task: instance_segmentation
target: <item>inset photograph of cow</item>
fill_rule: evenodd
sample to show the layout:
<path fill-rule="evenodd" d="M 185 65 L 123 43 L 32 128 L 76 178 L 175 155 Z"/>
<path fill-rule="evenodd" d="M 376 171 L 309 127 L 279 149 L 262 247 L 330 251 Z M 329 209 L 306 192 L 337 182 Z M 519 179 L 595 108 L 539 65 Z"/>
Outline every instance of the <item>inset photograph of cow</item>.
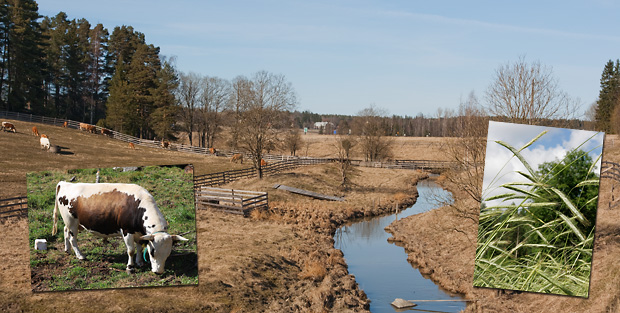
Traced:
<path fill-rule="evenodd" d="M 189 165 L 168 166 L 147 166 L 36 172 L 27 174 L 29 243 L 30 249 L 31 287 L 34 292 L 50 291 L 165 286 L 198 285 L 196 227 L 196 217 L 193 182 L 193 167 Z"/>
<path fill-rule="evenodd" d="M 490 122 L 488 132 L 477 247 L 475 258 L 474 286 L 584 297 L 588 297 L 599 188 L 599 180 L 604 133 L 588 131 L 495 122 Z"/>

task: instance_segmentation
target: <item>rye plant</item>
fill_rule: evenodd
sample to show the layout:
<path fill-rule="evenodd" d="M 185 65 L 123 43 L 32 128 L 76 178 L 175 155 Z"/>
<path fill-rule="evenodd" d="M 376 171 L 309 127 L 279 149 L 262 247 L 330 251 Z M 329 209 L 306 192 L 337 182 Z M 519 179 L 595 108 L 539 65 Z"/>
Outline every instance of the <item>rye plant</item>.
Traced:
<path fill-rule="evenodd" d="M 516 171 L 524 178 L 524 182 L 513 182 L 494 187 L 492 182 L 485 191 L 486 195 L 492 189 L 503 187 L 507 192 L 484 199 L 481 207 L 479 223 L 478 242 L 475 259 L 474 286 L 588 297 L 596 210 L 599 180 L 595 165 L 600 157 L 593 161 L 588 152 L 581 149 L 585 142 L 570 152 L 560 161 L 544 163 L 535 170 L 521 152 L 544 135 L 546 130 L 519 149 L 501 141 L 494 141 L 507 149 L 521 162 L 527 171 Z M 492 181 L 497 182 L 497 175 Z"/>

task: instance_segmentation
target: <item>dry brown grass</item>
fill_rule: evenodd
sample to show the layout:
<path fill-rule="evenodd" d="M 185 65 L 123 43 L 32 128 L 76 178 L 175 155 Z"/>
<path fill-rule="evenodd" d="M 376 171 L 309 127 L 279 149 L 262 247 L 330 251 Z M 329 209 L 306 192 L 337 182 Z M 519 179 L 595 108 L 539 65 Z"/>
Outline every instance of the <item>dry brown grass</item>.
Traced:
<path fill-rule="evenodd" d="M 322 263 L 321 261 L 317 261 L 313 260 L 314 261 L 309 261 L 305 263 L 302 270 L 299 275 L 300 279 L 307 279 L 315 281 L 315 282 L 323 280 L 327 273 L 326 264 Z"/>
<path fill-rule="evenodd" d="M 87 132 L 42 124 L 17 121 L 10 121 L 17 127 L 18 133 L 0 132 L 0 145 L 3 149 L 3 156 L 0 160 L 0 198 L 26 194 L 25 173 L 55 169 L 62 170 L 74 168 L 93 168 L 123 166 L 158 165 L 194 163 L 195 174 L 201 174 L 246 167 L 242 165 L 232 165 L 224 158 L 159 149 L 136 146 L 135 150 L 129 149 L 126 142 Z M 50 153 L 40 149 L 39 138 L 31 135 L 30 130 L 35 124 L 40 132 L 48 135 L 52 144 L 63 147 L 61 154 Z"/>
<path fill-rule="evenodd" d="M 141 312 L 148 308 L 153 311 L 183 312 L 200 311 L 242 312 L 265 311 L 275 312 L 348 311 L 363 311 L 368 302 L 348 272 L 341 252 L 333 248 L 331 230 L 348 219 L 356 216 L 381 213 L 383 207 L 392 205 L 397 194 L 399 199 L 413 196 L 412 179 L 421 173 L 381 169 L 360 169 L 359 176 L 354 179 L 354 191 L 347 195 L 344 203 L 328 203 L 271 189 L 275 181 L 328 194 L 344 195 L 334 187 L 339 185 L 337 170 L 333 165 L 303 167 L 295 172 L 282 173 L 262 180 L 252 179 L 233 183 L 234 188 L 270 191 L 270 201 L 277 210 L 253 213 L 255 218 L 247 218 L 206 210 L 199 210 L 196 217 L 198 250 L 199 287 L 188 287 L 135 289 L 77 292 L 31 293 L 29 268 L 28 225 L 25 219 L 12 218 L 0 222 L 0 260 L 0 311 L 17 312 L 23 311 L 42 312 L 57 311 L 78 312 Z M 191 163 L 195 165 L 195 175 L 248 166 L 230 164 L 227 159 L 137 146 L 135 150 L 129 149 L 126 143 L 98 135 L 47 125 L 15 121 L 18 134 L 0 133 L 0 146 L 4 148 L 0 166 L 0 198 L 26 193 L 25 176 L 27 172 L 54 169 L 87 168 Z M 40 150 L 37 138 L 26 132 L 34 125 L 49 136 L 52 143 L 64 147 L 65 154 L 52 154 Z M 300 273 L 305 269 L 311 279 L 300 279 Z M 325 273 L 319 270 L 321 263 Z"/>
<path fill-rule="evenodd" d="M 434 160 L 448 160 L 447 155 L 439 152 L 443 151 L 446 141 L 452 139 L 448 138 L 424 137 L 393 137 L 394 143 L 392 148 L 395 159 L 411 159 Z M 302 134 L 302 140 L 301 149 L 297 152 L 296 156 L 321 157 L 337 157 L 337 150 L 336 146 L 337 136 L 331 135 L 320 135 L 315 131 L 311 131 L 306 134 Z M 214 146 L 220 150 L 230 150 L 227 143 L 229 139 L 228 132 L 228 127 L 223 127 L 223 130 L 215 141 Z M 288 149 L 276 146 L 276 149 L 270 152 L 274 154 L 289 155 Z M 363 158 L 359 145 L 353 151 L 352 158 Z M 189 141 L 186 136 L 182 136 L 181 142 L 187 144 Z"/>

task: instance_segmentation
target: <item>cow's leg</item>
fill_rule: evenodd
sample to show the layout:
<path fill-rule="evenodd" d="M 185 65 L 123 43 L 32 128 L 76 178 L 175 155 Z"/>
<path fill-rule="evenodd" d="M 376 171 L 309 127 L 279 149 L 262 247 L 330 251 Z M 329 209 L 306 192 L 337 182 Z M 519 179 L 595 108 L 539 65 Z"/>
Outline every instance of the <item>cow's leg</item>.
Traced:
<path fill-rule="evenodd" d="M 137 252 L 135 256 L 135 262 L 138 267 L 142 267 L 144 265 L 143 258 L 143 251 L 141 250 L 146 249 L 142 245 L 137 242 L 135 242 L 135 245 L 137 249 Z"/>
<path fill-rule="evenodd" d="M 135 266 L 134 259 L 136 256 L 136 245 L 134 239 L 134 235 L 130 233 L 125 234 L 124 235 L 122 229 L 121 231 L 121 235 L 122 235 L 127 248 L 128 258 L 128 262 L 126 270 L 127 272 L 132 273 L 135 271 Z"/>
<path fill-rule="evenodd" d="M 68 248 L 66 247 L 66 243 L 67 239 L 66 238 L 69 238 L 69 241 L 78 259 L 83 260 L 87 258 L 82 254 L 77 245 L 77 238 L 76 238 L 78 231 L 78 225 L 79 224 L 75 223 L 65 227 L 65 248 L 68 253 Z"/>
<path fill-rule="evenodd" d="M 69 241 L 70 239 L 69 230 L 67 226 L 64 226 L 64 236 L 65 252 L 69 253 L 70 252 L 69 247 L 70 247 L 70 243 Z"/>

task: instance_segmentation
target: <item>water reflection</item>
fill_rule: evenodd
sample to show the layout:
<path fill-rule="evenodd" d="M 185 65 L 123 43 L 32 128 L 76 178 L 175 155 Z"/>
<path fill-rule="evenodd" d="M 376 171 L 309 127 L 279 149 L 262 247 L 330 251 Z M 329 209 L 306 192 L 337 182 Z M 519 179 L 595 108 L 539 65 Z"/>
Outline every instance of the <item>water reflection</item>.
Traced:
<path fill-rule="evenodd" d="M 343 251 L 350 273 L 356 276 L 356 280 L 372 301 L 370 308 L 372 312 L 397 312 L 390 304 L 395 298 L 412 299 L 459 299 L 448 294 L 441 290 L 429 280 L 424 277 L 408 263 L 406 254 L 403 248 L 387 242 L 390 235 L 383 229 L 396 219 L 427 211 L 439 206 L 438 201 L 451 201 L 451 194 L 429 180 L 418 183 L 418 191 L 420 195 L 415 205 L 396 214 L 372 218 L 366 218 L 341 227 L 335 234 L 335 247 Z M 425 311 L 457 312 L 465 308 L 465 304 L 461 302 L 426 302 L 418 305 L 415 309 Z"/>

